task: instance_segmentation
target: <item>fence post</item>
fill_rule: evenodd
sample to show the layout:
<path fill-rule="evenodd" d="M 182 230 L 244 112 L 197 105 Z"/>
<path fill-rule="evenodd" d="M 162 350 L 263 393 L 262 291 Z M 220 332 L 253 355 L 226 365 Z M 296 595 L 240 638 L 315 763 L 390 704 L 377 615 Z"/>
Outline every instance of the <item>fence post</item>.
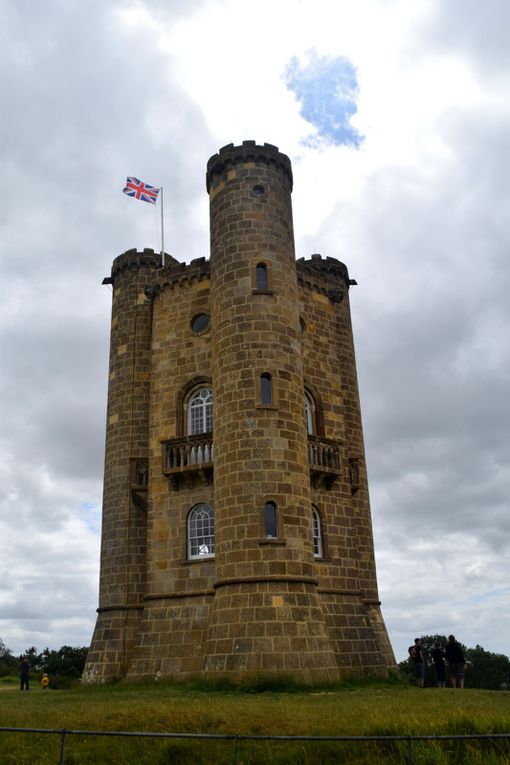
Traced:
<path fill-rule="evenodd" d="M 412 741 L 412 737 L 410 736 L 408 737 L 407 748 L 407 765 L 413 765 L 413 758 Z"/>
<path fill-rule="evenodd" d="M 232 765 L 238 765 L 238 746 L 240 738 L 237 734 L 235 738 L 234 757 L 234 764 Z"/>
<path fill-rule="evenodd" d="M 59 760 L 60 765 L 64 765 L 65 761 L 65 741 L 66 731 L 64 728 L 61 732 L 61 736 L 60 757 L 60 762 Z"/>

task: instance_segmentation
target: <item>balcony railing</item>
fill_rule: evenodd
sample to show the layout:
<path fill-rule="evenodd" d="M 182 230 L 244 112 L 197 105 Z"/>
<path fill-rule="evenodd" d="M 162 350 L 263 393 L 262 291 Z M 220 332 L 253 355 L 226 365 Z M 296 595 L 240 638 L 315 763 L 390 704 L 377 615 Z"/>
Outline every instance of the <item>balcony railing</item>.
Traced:
<path fill-rule="evenodd" d="M 212 483 L 213 477 L 213 442 L 212 433 L 171 439 L 162 442 L 163 450 L 163 472 L 169 479 L 174 489 L 179 489 L 183 485 L 190 487 L 199 482 L 206 484 Z M 315 488 L 324 486 L 328 489 L 341 474 L 340 446 L 338 442 L 318 436 L 308 435 L 308 458 L 312 483 Z"/>
<path fill-rule="evenodd" d="M 340 446 L 338 442 L 318 436 L 308 435 L 308 458 L 312 483 L 315 489 L 323 486 L 329 488 L 341 474 L 341 469 Z"/>
<path fill-rule="evenodd" d="M 176 490 L 182 485 L 191 486 L 198 481 L 207 484 L 212 483 L 213 463 L 213 446 L 212 433 L 173 439 L 163 442 L 163 472 L 170 480 Z"/>

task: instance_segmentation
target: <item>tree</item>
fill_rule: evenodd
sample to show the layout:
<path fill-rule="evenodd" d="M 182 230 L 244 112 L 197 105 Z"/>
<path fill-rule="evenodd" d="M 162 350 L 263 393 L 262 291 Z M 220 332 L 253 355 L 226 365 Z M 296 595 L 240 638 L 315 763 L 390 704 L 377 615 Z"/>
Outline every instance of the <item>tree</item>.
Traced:
<path fill-rule="evenodd" d="M 0 638 L 0 676 L 6 676 L 12 674 L 17 671 L 18 667 L 18 661 L 12 654 L 3 641 Z"/>
<path fill-rule="evenodd" d="M 45 651 L 42 655 L 42 670 L 50 675 L 62 675 L 74 679 L 80 678 L 84 668 L 88 651 L 88 647 L 78 647 L 62 646 L 58 651 L 45 649 Z"/>
<path fill-rule="evenodd" d="M 474 649 L 467 649 L 466 656 L 468 663 L 468 670 L 466 674 L 466 686 L 475 688 L 498 689 L 505 685 L 510 685 L 510 660 L 507 656 L 486 651 L 481 646 L 477 645 Z"/>
<path fill-rule="evenodd" d="M 25 657 L 27 658 L 30 664 L 31 669 L 39 672 L 42 668 L 41 662 L 42 654 L 40 654 L 35 646 L 30 646 L 32 647 L 26 649 L 24 653 L 20 655 L 19 659 L 20 661 Z"/>

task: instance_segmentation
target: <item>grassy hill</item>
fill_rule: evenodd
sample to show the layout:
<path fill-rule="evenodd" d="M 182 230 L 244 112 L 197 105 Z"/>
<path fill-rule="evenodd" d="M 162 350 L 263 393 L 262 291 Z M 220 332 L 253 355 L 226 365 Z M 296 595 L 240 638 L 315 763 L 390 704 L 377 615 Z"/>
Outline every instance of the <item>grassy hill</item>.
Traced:
<path fill-rule="evenodd" d="M 274 684 L 272 691 L 262 682 L 240 689 L 203 683 L 132 685 L 122 683 L 105 687 L 74 686 L 70 689 L 44 691 L 34 682 L 29 692 L 19 692 L 17 682 L 0 684 L 0 726 L 112 731 L 140 731 L 258 735 L 442 735 L 466 733 L 510 733 L 510 692 L 420 688 L 396 682 L 371 681 L 310 689 Z M 126 739 L 106 737 L 69 736 L 66 741 L 66 765 L 96 765 L 167 764 L 234 763 L 234 742 L 175 740 Z M 387 742 L 340 743 L 244 741 L 239 744 L 238 765 L 257 765 L 270 762 L 274 765 L 348 763 L 405 763 L 407 744 Z M 413 743 L 413 762 L 439 765 L 453 763 L 493 765 L 510 762 L 510 740 L 489 743 L 472 740 L 468 742 Z M 0 765 L 53 765 L 59 762 L 59 740 L 57 736 L 0 732 Z"/>

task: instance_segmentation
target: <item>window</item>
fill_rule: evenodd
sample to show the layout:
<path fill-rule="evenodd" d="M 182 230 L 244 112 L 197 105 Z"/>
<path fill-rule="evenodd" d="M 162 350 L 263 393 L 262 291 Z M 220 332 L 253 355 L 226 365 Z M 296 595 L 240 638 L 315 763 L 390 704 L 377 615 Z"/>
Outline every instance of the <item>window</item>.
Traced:
<path fill-rule="evenodd" d="M 204 333 L 209 327 L 210 318 L 208 314 L 200 313 L 195 315 L 192 319 L 190 323 L 190 327 L 193 333 L 198 334 Z"/>
<path fill-rule="evenodd" d="M 188 435 L 196 435 L 212 431 L 212 390 L 209 388 L 200 388 L 193 393 L 189 401 L 188 410 Z"/>
<path fill-rule="evenodd" d="M 188 518 L 188 559 L 195 559 L 209 557 L 213 557 L 215 553 L 215 535 L 214 512 L 212 508 L 206 504 L 199 504 L 190 511 Z"/>
<path fill-rule="evenodd" d="M 316 416 L 316 407 L 315 402 L 311 395 L 305 390 L 305 411 L 307 430 L 308 435 L 314 435 L 316 432 Z"/>
<path fill-rule="evenodd" d="M 355 493 L 360 487 L 360 477 L 359 458 L 349 458 L 349 473 L 351 488 L 351 493 Z"/>
<path fill-rule="evenodd" d="M 319 558 L 323 558 L 323 550 L 322 533 L 320 517 L 318 512 L 316 508 L 312 506 L 312 529 L 313 541 L 314 557 Z"/>
<path fill-rule="evenodd" d="M 277 523 L 276 504 L 270 501 L 265 504 L 264 511 L 264 531 L 266 537 L 275 538 L 277 537 Z"/>
<path fill-rule="evenodd" d="M 272 405 L 272 381 L 271 374 L 267 373 L 263 373 L 260 378 L 260 398 L 261 404 L 266 405 Z"/>
<path fill-rule="evenodd" d="M 268 278 L 267 267 L 265 263 L 258 263 L 256 267 L 256 290 L 268 290 Z"/>

